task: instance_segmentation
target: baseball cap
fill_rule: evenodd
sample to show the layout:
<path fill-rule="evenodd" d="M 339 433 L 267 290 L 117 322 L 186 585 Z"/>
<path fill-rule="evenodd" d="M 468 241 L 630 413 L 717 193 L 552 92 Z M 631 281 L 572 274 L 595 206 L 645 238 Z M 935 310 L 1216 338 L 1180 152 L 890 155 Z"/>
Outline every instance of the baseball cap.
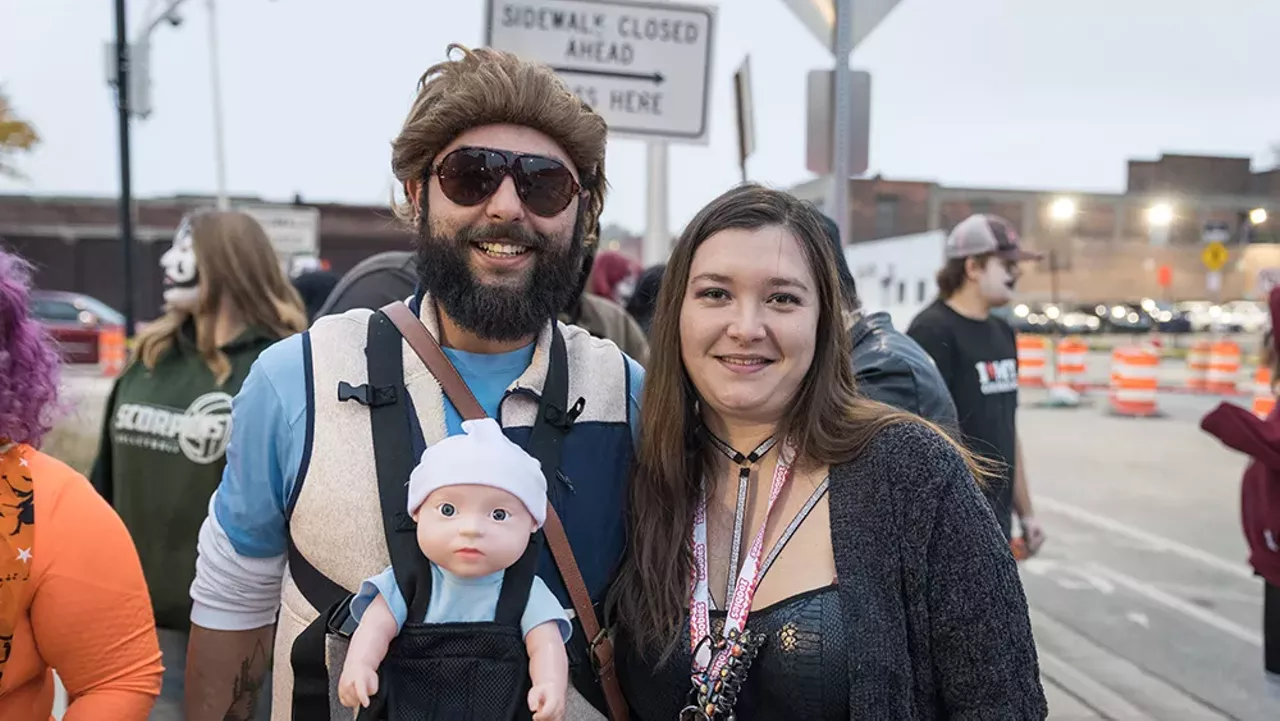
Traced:
<path fill-rule="evenodd" d="M 1043 258 L 1043 254 L 1023 249 L 1021 245 L 1020 236 L 1009 221 L 997 216 L 988 214 L 974 214 L 962 221 L 952 229 L 946 240 L 946 258 L 951 259 L 964 258 L 982 254 L 993 253 L 1008 260 L 1039 260 Z"/>

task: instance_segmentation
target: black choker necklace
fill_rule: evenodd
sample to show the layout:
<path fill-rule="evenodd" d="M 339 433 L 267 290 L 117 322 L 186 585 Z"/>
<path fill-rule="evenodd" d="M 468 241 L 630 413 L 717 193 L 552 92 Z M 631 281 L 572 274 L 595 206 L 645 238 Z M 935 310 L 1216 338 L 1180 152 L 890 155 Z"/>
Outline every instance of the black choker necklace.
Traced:
<path fill-rule="evenodd" d="M 737 450 L 703 426 L 704 434 L 714 447 L 731 461 L 739 466 L 738 479 L 738 492 L 733 535 L 731 547 L 731 554 L 725 604 L 734 592 L 734 581 L 739 570 L 740 556 L 745 510 L 751 470 L 776 444 L 776 436 L 769 437 L 747 455 Z"/>

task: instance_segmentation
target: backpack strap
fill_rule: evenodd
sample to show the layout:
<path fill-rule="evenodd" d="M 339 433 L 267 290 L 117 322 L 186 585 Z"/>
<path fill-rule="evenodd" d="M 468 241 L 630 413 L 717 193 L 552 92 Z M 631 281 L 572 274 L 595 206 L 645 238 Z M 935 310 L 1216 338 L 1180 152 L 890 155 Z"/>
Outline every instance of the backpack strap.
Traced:
<path fill-rule="evenodd" d="M 409 618 L 424 618 L 431 591 L 431 573 L 429 563 L 418 546 L 414 523 L 407 511 L 407 484 L 415 462 L 412 452 L 413 444 L 406 410 L 401 335 L 386 314 L 377 311 L 369 320 L 367 346 L 368 382 L 377 401 L 370 404 L 370 412 L 378 490 L 386 542 L 396 581 L 409 609 Z"/>
<path fill-rule="evenodd" d="M 627 721 L 628 709 L 615 673 L 612 640 L 601 629 L 594 607 L 560 519 L 553 506 L 548 504 L 546 521 L 542 532 L 550 548 L 586 637 L 590 655 L 603 689 L 610 718 L 614 721 Z M 558 477 L 563 441 L 577 415 L 581 413 L 584 402 L 581 398 L 572 407 L 568 406 L 568 363 L 565 341 L 553 319 L 551 349 L 547 375 L 527 451 L 541 463 L 549 487 Z M 424 363 L 464 419 L 479 419 L 487 416 L 459 373 L 415 314 L 401 301 L 385 305 L 380 311 L 393 322 L 410 346 Z"/>
<path fill-rule="evenodd" d="M 535 576 L 539 557 L 542 549 L 542 537 L 540 533 L 533 533 L 520 560 L 505 570 L 495 613 L 495 622 L 502 625 L 520 628 L 530 595 L 532 583 Z"/>
<path fill-rule="evenodd" d="M 415 526 L 407 512 L 407 482 L 413 466 L 411 431 L 406 410 L 400 333 L 383 313 L 374 313 L 369 322 L 366 349 L 368 384 L 355 388 L 344 382 L 338 388 L 339 401 L 354 400 L 369 407 L 383 529 L 396 581 L 413 617 L 424 617 L 431 592 L 431 568 L 417 546 Z M 353 624 L 349 616 L 350 593 L 318 571 L 298 550 L 290 538 L 289 559 L 291 574 L 305 598 L 320 614 L 296 638 L 289 654 L 294 677 L 292 717 L 297 719 L 328 718 L 330 711 L 330 673 L 326 663 L 326 633 L 350 634 Z"/>

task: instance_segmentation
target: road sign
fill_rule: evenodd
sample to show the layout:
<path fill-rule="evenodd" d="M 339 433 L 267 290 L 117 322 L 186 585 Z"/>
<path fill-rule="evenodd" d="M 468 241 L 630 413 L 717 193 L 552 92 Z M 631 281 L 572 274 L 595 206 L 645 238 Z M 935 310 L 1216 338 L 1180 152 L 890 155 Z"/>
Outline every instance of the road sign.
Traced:
<path fill-rule="evenodd" d="M 236 209 L 250 215 L 262 225 L 276 253 L 288 267 L 288 260 L 296 256 L 318 254 L 320 213 L 318 209 L 310 207 L 259 205 L 237 206 Z"/>
<path fill-rule="evenodd" d="M 1201 256 L 1201 260 L 1206 268 L 1211 271 L 1220 271 L 1226 264 L 1229 258 L 1229 254 L 1225 246 L 1220 242 L 1214 241 L 1205 246 Z"/>
<path fill-rule="evenodd" d="M 130 115 L 144 120 L 149 117 L 153 110 L 152 99 L 152 87 L 150 71 L 150 41 L 144 38 L 141 42 L 129 45 L 129 70 L 128 74 Z M 106 64 L 107 82 L 109 86 L 115 86 L 117 82 L 116 62 L 117 47 L 114 42 L 105 42 L 104 47 Z"/>
<path fill-rule="evenodd" d="M 486 45 L 552 66 L 576 94 L 605 118 L 611 133 L 648 139 L 704 144 L 708 141 L 715 8 L 702 6 L 610 0 L 487 0 Z"/>
<path fill-rule="evenodd" d="M 811 34 L 829 51 L 834 51 L 834 34 L 833 21 L 836 15 L 834 0 L 783 0 Z M 855 47 L 876 28 L 901 0 L 856 0 L 853 5 L 853 43 Z"/>
<path fill-rule="evenodd" d="M 1230 226 L 1226 221 L 1216 220 L 1209 220 L 1204 223 L 1202 230 L 1202 241 L 1206 243 L 1224 243 L 1230 240 L 1232 236 Z"/>
<path fill-rule="evenodd" d="M 834 70 L 810 70 L 808 75 L 807 90 L 806 153 L 806 167 L 815 174 L 824 175 L 831 173 L 834 156 Z M 870 73 L 862 71 L 852 71 L 852 123 L 850 129 L 851 141 L 849 145 L 850 175 L 860 175 L 867 170 L 869 163 L 871 79 Z"/>

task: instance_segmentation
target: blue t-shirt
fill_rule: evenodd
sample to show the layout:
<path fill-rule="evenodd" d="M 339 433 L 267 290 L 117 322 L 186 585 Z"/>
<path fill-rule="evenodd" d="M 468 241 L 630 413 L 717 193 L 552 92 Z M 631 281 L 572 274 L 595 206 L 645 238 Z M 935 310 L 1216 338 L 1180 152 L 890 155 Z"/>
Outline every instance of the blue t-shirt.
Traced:
<path fill-rule="evenodd" d="M 432 578 L 431 595 L 423 622 L 428 624 L 447 623 L 492 622 L 495 618 L 497 605 L 503 583 L 504 571 L 473 578 L 459 577 L 431 562 Z M 388 566 L 383 572 L 363 581 L 350 606 L 352 617 L 359 622 L 368 606 L 379 595 L 383 596 L 394 616 L 398 632 L 407 620 L 408 609 L 395 578 L 392 567 Z M 531 630 L 548 621 L 556 621 L 563 641 L 567 642 L 573 630 L 567 614 L 542 580 L 534 576 L 527 604 L 521 619 L 521 634 L 526 637 Z"/>
<path fill-rule="evenodd" d="M 270 558 L 286 553 L 287 544 L 286 510 L 306 448 L 306 411 L 308 395 L 304 359 L 304 345 L 308 337 L 299 333 L 275 344 L 259 355 L 233 403 L 232 432 L 224 476 L 213 501 L 213 513 L 237 554 L 252 558 Z M 535 347 L 531 344 L 513 352 L 494 354 L 482 354 L 444 349 L 486 413 L 496 418 L 500 403 L 510 385 L 529 367 Z M 630 395 L 629 401 L 633 437 L 637 432 L 639 398 L 645 373 L 636 361 L 627 357 Z M 460 434 L 462 418 L 446 396 L 444 403 L 448 435 Z M 417 447 L 415 457 L 421 455 L 422 447 Z M 419 435 L 414 444 L 422 444 Z"/>

